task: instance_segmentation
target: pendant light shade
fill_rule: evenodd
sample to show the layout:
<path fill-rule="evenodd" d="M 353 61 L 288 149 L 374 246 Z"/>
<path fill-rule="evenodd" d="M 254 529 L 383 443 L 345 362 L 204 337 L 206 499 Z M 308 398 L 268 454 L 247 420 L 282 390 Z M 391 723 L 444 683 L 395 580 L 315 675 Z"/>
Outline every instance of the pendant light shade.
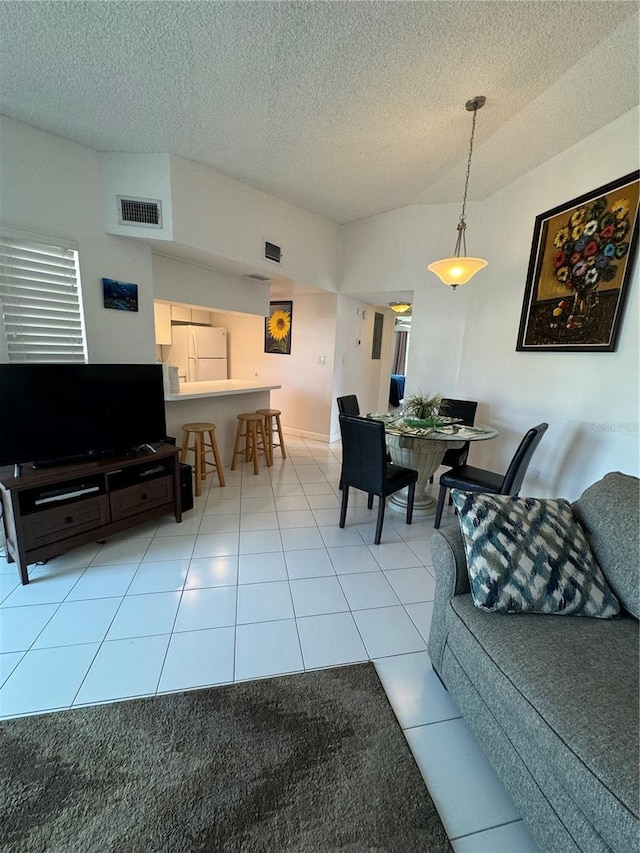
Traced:
<path fill-rule="evenodd" d="M 396 313 L 404 313 L 408 311 L 412 307 L 411 303 L 401 301 L 399 302 L 393 302 L 389 303 L 389 307 Z"/>
<path fill-rule="evenodd" d="M 459 285 L 467 283 L 472 277 L 477 272 L 488 265 L 487 261 L 483 259 L 473 257 L 461 256 L 459 257 L 453 257 L 436 261 L 428 265 L 428 269 L 433 272 L 440 278 L 442 282 L 454 288 Z"/>
<path fill-rule="evenodd" d="M 473 111 L 472 127 L 461 215 L 457 227 L 458 234 L 453 257 L 435 261 L 428 265 L 428 269 L 438 276 L 442 282 L 454 289 L 459 285 L 467 283 L 475 273 L 487 266 L 487 261 L 481 258 L 467 256 L 465 233 L 466 227 L 466 204 L 475 130 L 477 112 L 485 103 L 487 99 L 483 96 L 477 96 L 467 102 L 465 106 L 468 111 Z"/>

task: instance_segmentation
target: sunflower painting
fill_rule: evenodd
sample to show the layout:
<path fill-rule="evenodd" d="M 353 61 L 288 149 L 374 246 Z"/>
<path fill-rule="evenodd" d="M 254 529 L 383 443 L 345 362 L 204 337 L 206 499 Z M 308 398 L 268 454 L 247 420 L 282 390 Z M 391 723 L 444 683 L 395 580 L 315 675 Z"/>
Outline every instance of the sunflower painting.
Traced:
<path fill-rule="evenodd" d="M 265 320 L 265 352 L 275 354 L 291 354 L 292 306 L 292 301 L 283 301 L 281 302 L 270 302 L 270 314 Z"/>

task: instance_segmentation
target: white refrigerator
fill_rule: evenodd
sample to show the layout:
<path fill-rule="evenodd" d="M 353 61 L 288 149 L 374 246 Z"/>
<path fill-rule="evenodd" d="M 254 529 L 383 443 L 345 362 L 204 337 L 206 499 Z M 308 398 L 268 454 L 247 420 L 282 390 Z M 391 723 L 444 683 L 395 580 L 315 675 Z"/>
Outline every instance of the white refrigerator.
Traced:
<path fill-rule="evenodd" d="M 178 366 L 179 376 L 187 382 L 195 382 L 215 380 L 228 378 L 227 365 L 227 334 L 225 328 L 187 325 L 172 325 L 172 343 L 169 348 L 167 360 L 170 364 Z"/>

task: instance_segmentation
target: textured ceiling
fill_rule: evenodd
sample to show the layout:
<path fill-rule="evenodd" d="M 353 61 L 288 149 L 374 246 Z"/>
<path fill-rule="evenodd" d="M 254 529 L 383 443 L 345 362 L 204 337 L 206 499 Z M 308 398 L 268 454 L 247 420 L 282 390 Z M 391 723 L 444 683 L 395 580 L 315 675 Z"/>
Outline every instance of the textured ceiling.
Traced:
<path fill-rule="evenodd" d="M 614 0 L 577 2 L 467 0 L 286 2 L 24 2 L 0 2 L 0 112 L 102 151 L 169 152 L 207 165 L 224 174 L 342 223 L 405 205 L 461 200 L 471 124 L 464 102 L 478 93 L 487 96 L 487 105 L 479 112 L 469 199 L 481 199 L 638 104 L 638 3 Z"/>

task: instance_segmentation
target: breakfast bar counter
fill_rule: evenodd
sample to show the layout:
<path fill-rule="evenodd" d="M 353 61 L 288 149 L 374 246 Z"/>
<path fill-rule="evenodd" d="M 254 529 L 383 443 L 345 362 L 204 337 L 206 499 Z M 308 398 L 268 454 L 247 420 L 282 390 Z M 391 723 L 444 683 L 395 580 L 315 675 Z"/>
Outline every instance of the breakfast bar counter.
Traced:
<path fill-rule="evenodd" d="M 164 393 L 167 434 L 174 436 L 179 446 L 182 440 L 182 425 L 189 422 L 213 422 L 216 426 L 216 438 L 224 468 L 230 465 L 237 424 L 237 415 L 241 413 L 254 412 L 259 408 L 271 408 L 270 391 L 281 388 L 280 384 L 271 384 L 255 380 L 222 379 L 203 382 L 181 382 L 179 391 L 174 393 Z M 188 461 L 192 462 L 192 453 Z"/>
<path fill-rule="evenodd" d="M 267 391 L 282 388 L 277 384 L 267 384 L 253 380 L 222 379 L 203 382 L 181 382 L 179 391 L 174 393 L 165 393 L 165 401 L 174 402 L 184 400 L 252 393 Z"/>

